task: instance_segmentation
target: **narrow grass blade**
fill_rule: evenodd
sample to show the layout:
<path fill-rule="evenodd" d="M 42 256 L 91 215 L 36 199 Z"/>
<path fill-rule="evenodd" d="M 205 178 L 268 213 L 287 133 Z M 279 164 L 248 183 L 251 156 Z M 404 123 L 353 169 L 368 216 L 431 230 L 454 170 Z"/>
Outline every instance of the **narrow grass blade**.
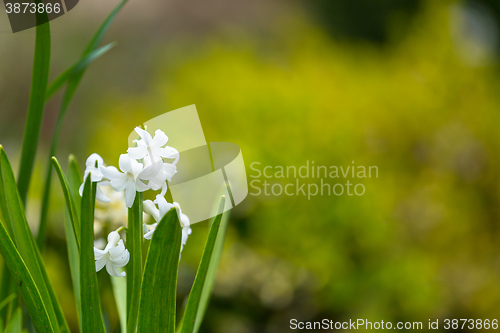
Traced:
<path fill-rule="evenodd" d="M 37 286 L 43 299 L 52 325 L 57 333 L 59 330 L 58 322 L 47 284 L 41 265 L 40 259 L 41 257 L 30 230 L 26 219 L 23 206 L 15 184 L 15 178 L 9 161 L 2 147 L 0 145 L 0 172 L 3 183 L 6 202 L 13 230 L 14 237 L 19 251 L 34 280 L 37 281 Z"/>
<path fill-rule="evenodd" d="M 177 277 L 180 254 L 181 238 L 181 229 L 175 208 L 167 213 L 159 223 L 153 235 L 150 245 L 146 261 L 139 310 L 139 316 L 137 333 L 143 333 L 158 332 L 175 333 L 176 292 L 177 284 Z"/>
<path fill-rule="evenodd" d="M 143 211 L 142 194 L 137 192 L 133 205 L 129 210 L 127 237 L 127 247 L 130 253 L 130 260 L 127 266 L 127 322 L 127 332 L 131 333 L 135 333 L 137 324 L 137 320 L 139 309 L 139 305 L 141 293 L 142 275 L 143 271 L 142 266 L 142 252 L 143 230 Z"/>
<path fill-rule="evenodd" d="M 220 261 L 222 254 L 225 238 L 229 217 L 229 212 L 224 213 L 220 210 L 214 220 L 222 214 L 222 219 L 214 248 L 208 270 L 206 279 L 203 288 L 195 321 L 193 333 L 197 333 L 199 330 L 208 306 L 214 286 Z"/>
<path fill-rule="evenodd" d="M 75 239 L 78 247 L 80 242 L 80 223 L 75 203 L 71 194 L 67 178 L 64 174 L 58 161 L 55 157 L 52 157 L 52 163 L 55 169 L 59 179 L 63 192 L 70 219 L 72 224 L 75 235 Z"/>
<path fill-rule="evenodd" d="M 12 277 L 5 262 L 2 265 L 2 273 L 0 285 L 0 299 L 8 300 L 8 305 L 11 303 L 12 299 L 8 299 L 8 295 L 14 291 L 16 287 L 15 282 Z M 0 320 L 5 322 L 9 316 L 10 306 L 5 306 L 0 309 Z M 2 327 L 4 326 L 0 326 L 0 328 Z"/>
<path fill-rule="evenodd" d="M 91 178 L 89 175 L 85 183 L 82 197 L 81 218 L 81 237 L 80 260 L 80 282 L 81 292 L 82 324 L 82 331 L 96 333 L 105 332 L 104 325 L 101 313 L 101 307 L 98 288 L 94 253 L 93 249 L 94 235 L 94 214 L 96 185 L 91 182 Z"/>
<path fill-rule="evenodd" d="M 69 327 L 67 323 L 61 306 L 58 300 L 52 285 L 49 279 L 41 254 L 36 245 L 34 238 L 31 238 L 33 246 L 35 250 L 35 255 L 39 264 L 40 269 L 46 286 L 48 291 L 53 308 L 58 322 L 58 326 L 61 332 L 70 332 Z"/>
<path fill-rule="evenodd" d="M 20 333 L 22 329 L 22 312 L 20 308 L 17 308 L 11 318 L 4 332 L 7 333 Z"/>
<path fill-rule="evenodd" d="M 80 330 L 81 328 L 81 320 L 82 316 L 81 309 L 81 302 L 80 279 L 80 261 L 79 248 L 77 244 L 72 224 L 69 215 L 67 208 L 65 208 L 64 220 L 66 241 L 70 271 L 75 299 L 79 323 L 80 323 Z"/>
<path fill-rule="evenodd" d="M 70 154 L 69 158 L 67 174 L 69 189 L 77 210 L 77 215 L 80 216 L 81 202 L 81 197 L 79 193 L 79 189 L 82 182 L 82 174 L 75 156 Z"/>
<path fill-rule="evenodd" d="M 4 299 L 2 301 L 0 304 L 0 309 L 2 309 L 7 306 L 10 302 L 16 298 L 18 296 L 14 293 L 12 293 Z"/>
<path fill-rule="evenodd" d="M 47 23 L 36 26 L 36 35 L 34 57 L 30 96 L 24 134 L 18 181 L 18 188 L 20 197 L 23 204 L 26 205 L 26 198 L 32 174 L 37 148 L 41 126 L 44 107 L 46 90 L 48 82 L 51 48 L 50 25 Z"/>
<path fill-rule="evenodd" d="M 126 298 L 127 290 L 127 279 L 120 277 L 110 276 L 112 285 L 119 318 L 120 322 L 121 332 L 126 332 L 127 322 L 127 302 Z"/>
<path fill-rule="evenodd" d="M 52 327 L 52 322 L 49 317 L 44 301 L 26 265 L 12 240 L 9 236 L 5 228 L 3 223 L 0 223 L 0 252 L 22 293 L 24 303 L 26 305 L 34 326 L 37 332 L 53 332 L 59 330 Z"/>
<path fill-rule="evenodd" d="M 86 67 L 103 55 L 117 44 L 114 42 L 106 45 L 97 49 L 93 50 L 82 58 L 80 58 L 77 62 L 62 73 L 55 79 L 52 82 L 48 87 L 46 93 L 46 101 L 50 99 L 71 77 L 86 69 Z"/>
<path fill-rule="evenodd" d="M 69 263 L 76 303 L 79 322 L 81 332 L 81 320 L 82 316 L 81 303 L 80 278 L 80 260 L 79 247 L 76 238 L 73 224 L 71 221 L 67 207 L 66 206 L 64 219 Z M 80 212 L 81 198 L 78 191 L 82 177 L 76 160 L 74 156 L 70 156 L 67 174 L 68 174 L 68 178 L 67 178 L 70 191 L 73 202 L 76 202 L 77 216 L 80 217 Z"/>
<path fill-rule="evenodd" d="M 194 329 L 199 307 L 209 268 L 218 234 L 222 216 L 222 212 L 224 211 L 225 197 L 222 195 L 219 205 L 218 212 L 221 212 L 214 219 L 210 229 L 204 251 L 200 263 L 187 303 L 183 318 L 180 327 L 179 332 L 184 333 L 192 333 Z"/>
<path fill-rule="evenodd" d="M 5 263 L 3 263 L 2 273 L 0 285 L 0 299 L 6 299 L 16 288 L 15 283 Z M 0 174 L 0 218 L 5 222 L 5 226 L 8 231 L 9 237 L 14 237 L 7 204 L 5 196 L 4 188 L 2 178 Z M 7 307 L 0 309 L 0 317 L 5 323 L 10 313 L 10 307 Z"/>

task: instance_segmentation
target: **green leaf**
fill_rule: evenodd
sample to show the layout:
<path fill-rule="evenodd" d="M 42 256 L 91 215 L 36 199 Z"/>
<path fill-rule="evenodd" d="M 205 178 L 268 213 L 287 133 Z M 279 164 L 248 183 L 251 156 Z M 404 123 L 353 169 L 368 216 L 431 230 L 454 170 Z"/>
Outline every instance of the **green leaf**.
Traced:
<path fill-rule="evenodd" d="M 54 290 L 47 273 L 40 252 L 36 246 L 34 238 L 31 238 L 33 245 L 35 249 L 35 255 L 38 261 L 42 274 L 43 278 L 49 294 L 52 305 L 53 305 L 56 316 L 58 322 L 58 326 L 61 332 L 70 332 L 69 327 L 67 323 L 63 312 L 60 304 L 57 298 Z"/>
<path fill-rule="evenodd" d="M 13 292 L 15 291 L 16 287 L 15 282 L 12 277 L 5 263 L 3 263 L 1 280 L 0 285 L 0 299 L 4 299 Z M 0 217 L 4 222 L 10 236 L 14 237 L 7 204 L 4 191 L 3 180 L 0 174 Z M 5 322 L 9 316 L 10 307 L 5 307 L 0 310 L 0 318 Z"/>
<path fill-rule="evenodd" d="M 135 333 L 137 325 L 137 320 L 139 309 L 139 305 L 141 293 L 142 275 L 142 251 L 143 229 L 143 211 L 142 194 L 137 192 L 133 205 L 129 210 L 127 237 L 127 247 L 130 253 L 130 260 L 127 266 L 127 307 L 128 311 L 127 322 L 127 332 Z"/>
<path fill-rule="evenodd" d="M 86 180 L 84 187 L 82 198 L 81 215 L 81 237 L 80 260 L 80 278 L 81 298 L 82 320 L 82 331 L 96 333 L 105 332 L 104 325 L 101 313 L 101 307 L 100 303 L 96 272 L 95 260 L 93 248 L 94 236 L 94 214 L 96 185 L 91 182 L 90 175 Z"/>
<path fill-rule="evenodd" d="M 126 332 L 127 322 L 127 279 L 120 277 L 110 276 L 114 295 L 121 327 L 121 332 Z"/>
<path fill-rule="evenodd" d="M 75 156 L 70 154 L 69 158 L 68 171 L 67 170 L 68 179 L 68 183 L 70 190 L 71 195 L 75 204 L 77 211 L 77 215 L 80 216 L 81 202 L 81 197 L 79 193 L 79 189 L 82 182 L 82 174 Z"/>
<path fill-rule="evenodd" d="M 81 309 L 81 302 L 80 279 L 80 261 L 79 248 L 76 242 L 75 234 L 73 228 L 69 215 L 67 207 L 65 207 L 64 222 L 65 228 L 65 232 L 68 255 L 69 264 L 76 304 L 78 317 L 80 325 L 80 331 L 81 329 L 81 320 L 82 316 Z"/>
<path fill-rule="evenodd" d="M 36 35 L 31 88 L 26 122 L 25 126 L 18 182 L 18 188 L 21 201 L 25 206 L 26 198 L 32 174 L 37 148 L 41 126 L 44 107 L 46 90 L 48 82 L 50 63 L 51 46 L 50 27 L 49 22 L 36 26 Z"/>
<path fill-rule="evenodd" d="M 73 228 L 75 234 L 75 238 L 77 246 L 79 247 L 80 237 L 80 231 L 81 229 L 77 209 L 70 191 L 68 181 L 65 176 L 58 161 L 55 157 L 52 157 L 52 163 L 55 169 L 59 179 L 63 192 L 66 203 L 66 207 L 68 210 L 69 215 Z"/>
<path fill-rule="evenodd" d="M 117 44 L 114 42 L 106 45 L 97 49 L 93 50 L 81 58 L 73 65 L 67 69 L 56 78 L 52 82 L 48 87 L 46 93 L 46 101 L 50 99 L 70 78 L 81 71 L 85 70 L 88 65 L 103 55 Z"/>
<path fill-rule="evenodd" d="M 7 333 L 20 333 L 22 329 L 22 312 L 20 308 L 17 308 L 14 313 L 9 322 L 4 332 Z"/>
<path fill-rule="evenodd" d="M 34 326 L 37 332 L 50 332 L 59 331 L 52 328 L 52 323 L 47 312 L 44 301 L 34 281 L 34 280 L 20 254 L 17 250 L 12 240 L 9 236 L 5 228 L 3 223 L 0 223 L 0 252 L 22 293 L 24 303 L 27 308 Z"/>
<path fill-rule="evenodd" d="M 82 69 L 73 73 L 68 79 L 68 84 L 63 96 L 59 112 L 51 143 L 49 158 L 47 165 L 47 173 L 45 179 L 40 217 L 39 230 L 37 237 L 38 248 L 42 249 L 45 242 L 46 235 L 48 210 L 50 198 L 51 176 L 52 176 L 50 164 L 51 162 L 50 158 L 56 155 L 58 139 L 67 110 L 79 84 L 87 68 L 89 61 Z M 120 10 L 128 0 L 122 0 L 115 8 L 106 19 L 93 36 L 80 57 L 80 64 L 85 63 L 85 59 L 92 55 L 96 50 L 109 27 Z"/>
<path fill-rule="evenodd" d="M 0 309 L 2 309 L 9 304 L 12 300 L 16 298 L 18 296 L 14 293 L 13 293 L 9 295 L 9 296 L 2 300 L 2 302 L 0 304 Z"/>
<path fill-rule="evenodd" d="M 5 197 L 15 240 L 19 251 L 34 280 L 37 281 L 37 286 L 44 301 L 51 323 L 57 333 L 59 331 L 59 327 L 55 309 L 58 304 L 52 304 L 52 296 L 47 285 L 45 270 L 40 266 L 43 265 L 38 248 L 35 246 L 35 242 L 28 225 L 21 200 L 15 184 L 15 178 L 9 161 L 2 146 L 0 146 L 0 172 L 3 182 Z"/>
<path fill-rule="evenodd" d="M 75 235 L 73 224 L 71 221 L 67 207 L 66 206 L 64 219 L 65 227 L 65 233 L 67 242 L 68 256 L 70 269 L 77 308 L 80 327 L 81 332 L 81 320 L 82 316 L 81 303 L 80 278 L 80 257 L 78 244 Z M 78 191 L 82 177 L 75 157 L 71 155 L 69 159 L 69 164 L 67 173 L 68 175 L 67 179 L 71 195 L 73 202 L 76 202 L 77 216 L 80 217 L 81 202 L 81 198 Z"/>
<path fill-rule="evenodd" d="M 220 200 L 218 212 L 219 214 L 215 217 L 211 226 L 205 247 L 195 279 L 189 296 L 184 314 L 179 331 L 182 333 L 192 333 L 194 329 L 200 303 L 207 276 L 215 245 L 224 208 L 225 202 L 225 196 L 222 196 Z"/>
<path fill-rule="evenodd" d="M 220 261 L 222 254 L 229 217 L 229 213 L 228 212 L 222 215 L 223 211 L 224 210 L 220 210 L 214 220 L 222 214 L 219 230 L 209 266 L 206 279 L 203 288 L 195 321 L 193 332 L 197 333 L 199 330 L 208 306 L 214 286 Z"/>
<path fill-rule="evenodd" d="M 146 261 L 139 310 L 138 328 L 137 333 L 161 332 L 174 333 L 175 331 L 176 291 L 177 283 L 177 277 L 180 254 L 181 238 L 181 227 L 175 209 L 171 209 L 163 218 L 159 223 L 153 235 Z"/>

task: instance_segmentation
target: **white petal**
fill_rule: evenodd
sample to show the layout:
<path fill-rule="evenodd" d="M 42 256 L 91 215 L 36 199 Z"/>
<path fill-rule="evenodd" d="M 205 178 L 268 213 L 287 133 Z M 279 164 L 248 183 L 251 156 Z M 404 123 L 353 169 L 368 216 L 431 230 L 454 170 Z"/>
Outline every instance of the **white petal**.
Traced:
<path fill-rule="evenodd" d="M 125 276 L 125 274 L 118 271 L 116 267 L 115 267 L 111 261 L 107 261 L 106 265 L 106 269 L 108 273 L 112 276 L 120 277 Z"/>
<path fill-rule="evenodd" d="M 133 159 L 141 159 L 147 156 L 148 151 L 147 150 L 147 146 L 138 146 L 136 147 L 132 147 L 128 148 L 127 152 L 129 156 Z"/>
<path fill-rule="evenodd" d="M 125 190 L 125 194 L 126 204 L 128 208 L 131 208 L 134 202 L 136 194 L 136 190 L 135 183 L 131 182 L 127 182 L 127 186 Z"/>
<path fill-rule="evenodd" d="M 164 217 L 169 210 L 174 207 L 174 205 L 170 203 L 168 203 L 164 197 L 165 196 L 157 195 L 156 197 L 156 201 L 158 205 L 160 217 L 160 219 Z"/>
<path fill-rule="evenodd" d="M 143 170 L 143 164 L 138 162 L 137 161 L 132 159 L 133 160 L 130 160 L 131 165 L 131 169 L 130 173 L 136 178 Z"/>
<path fill-rule="evenodd" d="M 110 259 L 116 267 L 122 267 L 126 265 L 129 261 L 130 257 L 130 254 L 128 250 L 126 250 L 123 246 L 123 250 L 120 249 L 116 251 L 116 254 L 112 254 L 110 250 L 111 257 Z"/>
<path fill-rule="evenodd" d="M 147 146 L 151 146 L 150 145 L 152 141 L 152 138 L 150 134 L 145 130 L 142 129 L 138 127 L 136 127 L 135 130 L 141 138 L 144 141 Z"/>
<path fill-rule="evenodd" d="M 124 174 L 119 171 L 113 166 L 108 166 L 110 167 L 101 167 L 100 170 L 104 177 L 111 181 L 123 178 Z"/>
<path fill-rule="evenodd" d="M 121 238 L 118 232 L 116 231 L 111 231 L 108 235 L 107 239 L 108 243 L 108 246 L 112 247 L 116 247 L 119 243 L 121 240 Z M 123 245 L 123 240 L 122 243 Z"/>
<path fill-rule="evenodd" d="M 111 201 L 108 197 L 104 194 L 99 185 L 97 186 L 96 199 L 102 202 L 107 203 Z"/>
<path fill-rule="evenodd" d="M 139 192 L 143 192 L 147 190 L 151 189 L 151 187 L 148 183 L 148 185 L 145 184 L 138 178 L 135 183 L 136 187 L 136 190 Z"/>
<path fill-rule="evenodd" d="M 127 172 L 133 174 L 132 170 L 131 161 L 132 161 L 129 155 L 127 154 L 121 154 L 119 160 L 119 167 L 122 172 Z"/>
<path fill-rule="evenodd" d="M 155 132 L 155 135 L 153 139 L 152 138 L 151 146 L 154 147 L 161 147 L 165 145 L 168 141 L 168 137 L 167 136 L 164 132 L 159 129 L 158 128 Z"/>
<path fill-rule="evenodd" d="M 91 181 L 94 182 L 98 182 L 102 180 L 103 176 L 102 172 L 98 169 L 93 168 L 95 169 L 90 170 L 91 177 Z"/>
<path fill-rule="evenodd" d="M 153 178 L 158 175 L 159 171 L 162 170 L 163 166 L 163 162 L 162 161 L 158 161 L 147 167 L 139 173 L 138 178 L 144 180 L 149 180 Z"/>
<path fill-rule="evenodd" d="M 162 187 L 162 190 L 160 194 L 161 196 L 165 196 L 168 189 L 167 183 L 164 183 Z"/>
<path fill-rule="evenodd" d="M 165 172 L 166 176 L 166 180 L 171 181 L 173 176 L 177 173 L 177 169 L 176 165 L 168 163 L 165 163 L 163 167 L 163 171 Z"/>
<path fill-rule="evenodd" d="M 172 161 L 172 164 L 176 165 L 179 159 L 179 152 L 174 148 L 167 146 L 167 147 L 160 149 L 162 150 L 158 149 L 159 152 L 158 152 L 162 157 L 170 159 L 175 159 L 173 163 Z"/>
<path fill-rule="evenodd" d="M 185 227 L 190 226 L 190 221 L 187 215 L 183 214 L 181 214 L 180 219 L 182 226 Z"/>
<path fill-rule="evenodd" d="M 99 248 L 94 247 L 94 254 L 95 260 L 97 260 L 101 259 L 104 255 L 108 253 L 107 249 L 106 251 L 98 249 Z"/>
<path fill-rule="evenodd" d="M 150 215 L 156 220 L 154 221 L 159 221 L 160 219 L 160 213 L 159 211 L 151 200 L 145 200 L 143 203 L 143 211 Z"/>
<path fill-rule="evenodd" d="M 151 240 L 152 237 L 155 230 L 156 229 L 154 229 L 150 231 L 145 234 L 144 233 L 144 238 L 148 240 Z"/>
<path fill-rule="evenodd" d="M 100 271 L 106 264 L 107 260 L 107 259 L 103 257 L 104 258 L 101 258 L 95 261 L 96 267 L 96 272 Z"/>
<path fill-rule="evenodd" d="M 97 162 L 98 167 L 102 165 L 103 165 L 103 160 L 101 156 L 95 153 L 93 153 L 87 158 L 86 163 L 86 167 L 89 168 L 95 168 L 96 160 Z"/>

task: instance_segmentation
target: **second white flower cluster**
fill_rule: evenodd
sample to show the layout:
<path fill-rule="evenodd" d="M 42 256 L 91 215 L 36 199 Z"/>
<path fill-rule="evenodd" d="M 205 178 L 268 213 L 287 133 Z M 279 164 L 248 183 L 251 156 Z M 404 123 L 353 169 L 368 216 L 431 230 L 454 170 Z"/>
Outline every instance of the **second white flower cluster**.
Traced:
<path fill-rule="evenodd" d="M 151 238 L 160 220 L 170 209 L 175 208 L 182 228 L 182 236 L 181 251 L 191 233 L 189 218 L 183 213 L 178 202 L 168 203 L 165 197 L 167 190 L 167 184 L 177 172 L 177 163 L 179 159 L 179 152 L 174 148 L 167 146 L 168 138 L 164 132 L 158 129 L 153 137 L 145 130 L 138 128 L 134 128 L 141 139 L 135 140 L 137 146 L 128 148 L 127 153 L 119 156 L 119 170 L 113 166 L 106 166 L 101 156 L 95 153 L 89 156 L 86 162 L 86 168 L 83 179 L 83 183 L 79 190 L 82 196 L 85 181 L 90 174 L 91 181 L 97 183 L 97 190 L 96 199 L 103 202 L 111 202 L 109 198 L 100 187 L 109 186 L 118 192 L 124 191 L 125 201 L 128 208 L 133 206 L 137 192 L 143 192 L 147 190 L 161 191 L 154 201 L 145 200 L 143 204 L 143 211 L 152 216 L 156 223 L 148 224 L 144 223 L 143 230 L 145 240 Z M 115 276 L 125 276 L 126 272 L 121 272 L 118 268 L 123 267 L 128 263 L 130 255 L 117 231 L 112 231 L 108 237 L 108 243 L 104 250 L 93 247 L 96 261 L 96 271 L 101 270 L 105 265 L 109 274 Z"/>

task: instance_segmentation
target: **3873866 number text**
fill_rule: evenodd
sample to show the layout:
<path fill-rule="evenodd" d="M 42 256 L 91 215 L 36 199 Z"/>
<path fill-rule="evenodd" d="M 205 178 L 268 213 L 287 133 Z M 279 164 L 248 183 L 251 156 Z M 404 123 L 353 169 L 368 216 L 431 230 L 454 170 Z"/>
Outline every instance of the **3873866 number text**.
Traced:
<path fill-rule="evenodd" d="M 61 12 L 61 4 L 59 3 L 52 4 L 51 2 L 46 4 L 42 3 L 28 2 L 23 3 L 5 3 L 7 14 L 24 14 L 29 13 L 33 14 L 38 13 L 48 13 L 46 14 L 56 13 L 56 14 Z"/>

